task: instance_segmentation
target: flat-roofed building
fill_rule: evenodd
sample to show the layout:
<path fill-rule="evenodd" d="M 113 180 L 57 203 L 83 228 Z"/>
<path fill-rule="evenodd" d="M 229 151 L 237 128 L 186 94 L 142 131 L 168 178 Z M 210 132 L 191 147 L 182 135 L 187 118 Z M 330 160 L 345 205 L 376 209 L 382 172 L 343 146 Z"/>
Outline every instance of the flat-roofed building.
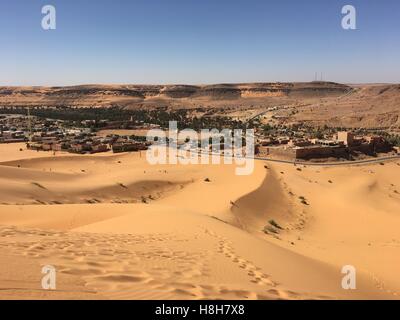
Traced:
<path fill-rule="evenodd" d="M 347 146 L 352 146 L 354 142 L 354 134 L 350 132 L 345 131 L 341 131 L 337 133 L 337 140 L 338 142 L 342 142 Z"/>

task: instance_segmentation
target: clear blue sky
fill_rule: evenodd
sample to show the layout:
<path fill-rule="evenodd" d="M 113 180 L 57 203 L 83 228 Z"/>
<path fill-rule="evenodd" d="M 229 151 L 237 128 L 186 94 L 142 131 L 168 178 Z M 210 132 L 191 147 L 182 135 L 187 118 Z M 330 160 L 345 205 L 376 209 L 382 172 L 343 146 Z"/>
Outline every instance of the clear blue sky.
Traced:
<path fill-rule="evenodd" d="M 400 82 L 400 0 L 392 0 L 203 0 L 62 0 L 0 0 L 0 85 L 65 85 L 89 83 L 204 83 L 274 81 L 312 81 L 316 72 L 323 72 L 324 80 L 349 83 L 372 82 Z M 346 31 L 341 28 L 341 7 L 347 4 L 353 4 L 357 10 L 357 31 Z M 53 4 L 57 10 L 57 30 L 45 31 L 41 28 L 41 7 L 47 4 Z"/>

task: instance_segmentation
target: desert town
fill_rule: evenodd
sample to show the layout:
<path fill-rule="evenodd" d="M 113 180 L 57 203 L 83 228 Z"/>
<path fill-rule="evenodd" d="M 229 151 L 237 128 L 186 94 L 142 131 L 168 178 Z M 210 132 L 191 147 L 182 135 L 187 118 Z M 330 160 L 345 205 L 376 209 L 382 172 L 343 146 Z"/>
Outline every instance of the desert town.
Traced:
<path fill-rule="evenodd" d="M 284 318 L 287 310 L 299 314 L 302 308 L 285 308 L 281 300 L 400 300 L 400 18 L 400 1 L 297 1 L 250 0 L 154 1 L 17 1 L 1 0 L 0 16 L 2 49 L 0 55 L 0 300 L 136 300 L 129 304 L 131 313 L 147 315 L 143 319 L 214 318 L 234 317 L 243 319 Z M 109 308 L 105 302 L 98 308 L 91 304 L 88 310 L 114 314 L 121 308 Z M 34 317 L 32 302 L 29 307 L 16 309 Z M 327 310 L 332 315 L 344 316 L 341 307 Z M 304 303 L 306 316 L 317 313 Z M 377 312 L 381 317 L 386 309 L 378 307 Z M 242 300 L 263 300 L 259 304 Z M 62 310 L 76 314 L 72 307 Z"/>
<path fill-rule="evenodd" d="M 61 151 L 80 154 L 89 153 L 98 153 L 111 151 L 115 153 L 147 150 L 151 143 L 146 141 L 145 129 L 161 128 L 155 124 L 145 124 L 141 126 L 133 126 L 132 135 L 122 135 L 116 134 L 100 135 L 90 127 L 92 120 L 84 120 L 80 122 L 80 127 L 68 126 L 61 120 L 9 114 L 0 116 L 0 143 L 13 143 L 26 142 L 27 148 L 32 150 L 57 152 Z M 362 159 L 368 157 L 376 157 L 383 154 L 388 155 L 400 154 L 399 146 L 395 146 L 379 135 L 357 135 L 351 131 L 323 132 L 325 131 L 309 132 L 300 127 L 288 129 L 273 130 L 264 126 L 255 126 L 255 155 L 259 158 L 266 158 L 288 160 L 316 160 L 320 161 L 325 159 L 334 160 L 347 160 Z M 218 152 L 223 152 L 223 142 L 219 151 L 213 145 L 209 145 L 209 151 Z M 192 151 L 197 152 L 203 151 L 199 146 L 192 146 Z M 109 124 L 106 120 L 102 120 L 105 127 Z M 141 132 L 141 135 L 134 135 L 135 130 Z M 185 141 L 178 141 L 178 146 L 182 145 Z M 126 122 L 132 122 L 132 119 Z"/>
<path fill-rule="evenodd" d="M 290 139 L 286 137 L 280 137 L 276 139 L 270 138 L 261 141 L 260 145 L 257 149 L 256 154 L 267 157 L 280 158 L 287 160 L 295 160 L 300 159 L 304 160 L 329 158 L 351 160 L 357 157 L 374 156 L 378 154 L 395 154 L 399 153 L 399 147 L 394 146 L 389 143 L 381 136 L 357 136 L 353 133 L 348 131 L 339 131 L 330 138 L 332 139 L 304 138 Z"/>
<path fill-rule="evenodd" d="M 6 240 L 0 243 L 0 266 L 19 273 L 9 276 L 35 288 L 38 274 L 30 264 L 53 264 L 59 271 L 61 290 L 46 292 L 26 291 L 29 296 L 89 298 L 156 299 L 268 299 L 397 298 L 400 282 L 394 271 L 398 263 L 399 187 L 400 125 L 374 122 L 364 127 L 358 120 L 350 125 L 303 120 L 295 117 L 307 113 L 308 100 L 297 102 L 278 97 L 272 101 L 247 98 L 229 99 L 220 107 L 212 98 L 208 107 L 202 99 L 194 108 L 181 108 L 191 101 L 174 98 L 162 100 L 182 106 L 155 105 L 147 108 L 104 107 L 94 104 L 87 106 L 27 104 L 0 105 L 0 237 Z M 247 157 L 247 129 L 253 130 L 250 136 L 254 139 L 254 169 L 250 175 L 237 175 L 237 164 L 182 164 L 181 159 L 198 155 L 229 155 L 225 130 L 239 129 L 242 135 L 241 155 Z M 366 273 L 360 272 L 359 291 L 343 291 L 336 281 L 343 261 L 363 267 L 388 283 L 388 289 L 379 289 Z M 155 145 L 167 145 L 172 146 L 191 152 L 177 155 L 177 164 L 160 163 L 154 166 L 147 156 Z M 322 87 L 322 95 L 338 87 L 345 98 L 359 94 L 357 90 L 337 85 L 311 83 L 297 87 Z M 193 141 L 182 133 L 189 128 L 198 133 L 215 129 L 219 132 Z M 5 298 L 19 297 L 21 292 L 7 289 L 10 283 L 0 280 Z M 324 100 L 312 98 L 319 110 L 323 110 Z M 154 129 L 162 135 L 148 138 L 149 131 Z M 226 85 L 211 91 L 226 93 Z M 357 226 L 357 233 L 343 225 Z M 11 96 L 26 97 L 26 91 Z M 171 136 L 171 122 L 177 122 Z M 336 101 L 337 92 L 328 101 Z M 296 268 L 283 268 L 282 263 Z M 149 150 L 144 157 L 141 150 Z"/>
<path fill-rule="evenodd" d="M 114 153 L 138 151 L 147 149 L 148 144 L 143 141 L 137 141 L 134 136 L 129 137 L 127 136 L 112 135 L 105 137 L 96 136 L 96 134 L 91 132 L 89 128 L 64 128 L 62 121 L 49 119 L 41 120 L 36 118 L 33 120 L 29 117 L 17 115 L 10 115 L 0 119 L 0 143 L 11 143 L 26 142 L 28 149 L 40 151 L 54 151 L 52 152 L 62 151 L 79 154 L 107 152 L 111 150 Z"/>
<path fill-rule="evenodd" d="M 316 114 L 339 100 L 347 106 L 346 99 L 358 97 L 362 93 L 380 97 L 400 92 L 397 87 L 356 89 L 336 84 L 279 84 L 305 96 L 298 100 L 291 96 L 248 98 L 250 88 L 269 96 L 271 85 L 241 85 L 243 99 L 199 99 L 196 106 L 190 108 L 191 99 L 165 97 L 146 107 L 124 107 L 116 103 L 106 107 L 95 104 L 115 92 L 114 99 L 120 99 L 118 88 L 100 86 L 89 89 L 101 92 L 93 100 L 84 88 L 7 89 L 0 99 L 13 101 L 13 105 L 0 102 L 0 238 L 0 273 L 8 275 L 0 283 L 4 298 L 28 297 L 134 299 L 341 299 L 398 298 L 400 283 L 396 271 L 399 261 L 399 166 L 400 127 L 395 117 L 370 115 L 362 121 L 338 122 L 323 114 L 318 118 Z M 148 141 L 149 129 L 161 130 L 170 139 L 170 121 L 176 121 L 177 147 L 190 145 L 191 153 L 226 155 L 224 129 L 240 129 L 243 141 L 247 142 L 246 129 L 254 129 L 255 168 L 250 175 L 236 175 L 238 163 L 164 164 L 153 165 L 141 150 L 153 151 L 152 144 L 164 144 L 164 139 Z M 40 284 L 41 265 L 55 265 L 60 282 L 58 291 L 35 291 Z M 356 291 L 343 290 L 338 282 L 344 262 L 360 268 Z M 215 128 L 222 136 L 201 138 L 205 144 L 186 140 L 183 130 L 190 127 L 197 133 Z M 226 93 L 230 85 L 195 89 L 213 95 Z M 48 106 L 34 98 L 59 96 L 59 106 Z M 189 87 L 172 87 L 169 92 L 185 94 Z M 66 105 L 67 96 L 76 103 L 81 99 L 80 106 Z M 8 279 L 19 279 L 12 284 L 21 290 L 11 290 Z M 360 98 L 359 111 L 367 104 Z M 147 104 L 156 98 L 143 98 Z M 247 151 L 247 146 L 242 146 L 242 155 Z M 377 288 L 377 281 L 386 285 Z"/>
<path fill-rule="evenodd" d="M 135 314 L 145 309 L 150 318 L 236 318 L 257 319 L 260 314 L 281 319 L 286 311 L 295 311 L 297 318 L 301 309 L 263 304 L 236 300 L 400 300 L 400 71 L 400 0 L 358 1 L 346 4 L 339 0 L 277 1 L 268 0 L 234 1 L 56 1 L 48 4 L 38 1 L 1 1 L 2 41 L 0 83 L 0 300 L 153 300 L 133 303 Z M 99 309 L 116 313 L 104 303 Z M 30 307 L 25 310 L 31 317 L 34 310 Z"/>

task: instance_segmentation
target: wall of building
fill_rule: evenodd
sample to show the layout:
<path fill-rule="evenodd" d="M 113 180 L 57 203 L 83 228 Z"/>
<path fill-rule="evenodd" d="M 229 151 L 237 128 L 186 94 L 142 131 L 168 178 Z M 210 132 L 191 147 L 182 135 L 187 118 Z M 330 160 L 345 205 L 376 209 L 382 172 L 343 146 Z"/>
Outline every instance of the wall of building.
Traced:
<path fill-rule="evenodd" d="M 259 151 L 258 156 L 263 157 L 274 157 L 286 160 L 294 160 L 295 158 L 295 152 L 293 148 L 273 147 L 259 147 Z"/>
<path fill-rule="evenodd" d="M 338 158 L 342 157 L 343 158 L 347 158 L 348 154 L 347 148 L 343 146 L 331 147 L 333 146 L 318 146 L 320 147 L 315 147 L 307 148 L 307 147 L 295 149 L 295 155 L 296 159 L 302 159 L 306 160 L 320 158 L 326 158 L 333 157 Z"/>

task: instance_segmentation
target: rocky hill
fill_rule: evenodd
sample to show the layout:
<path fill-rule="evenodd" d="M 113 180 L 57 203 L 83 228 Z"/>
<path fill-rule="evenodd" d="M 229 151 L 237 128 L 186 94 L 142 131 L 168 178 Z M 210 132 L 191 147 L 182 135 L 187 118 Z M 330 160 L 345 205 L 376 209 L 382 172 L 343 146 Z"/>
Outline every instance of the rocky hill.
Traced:
<path fill-rule="evenodd" d="M 242 100 L 260 99 L 273 97 L 278 98 L 296 98 L 338 96 L 346 93 L 351 89 L 345 85 L 327 82 L 313 82 L 309 83 L 262 83 L 240 84 L 223 84 L 196 86 L 192 85 L 87 85 L 63 87 L 0 87 L 0 106 L 17 106 L 21 105 L 40 106 L 68 106 L 85 107 L 89 106 L 98 107 L 120 106 L 133 108 L 135 107 L 152 106 L 156 107 L 160 105 L 173 106 L 177 104 L 183 107 L 188 107 L 216 102 Z"/>
<path fill-rule="evenodd" d="M 162 107 L 172 109 L 191 109 L 195 108 L 218 109 L 220 114 L 233 115 L 239 118 L 248 116 L 247 110 L 252 111 L 256 114 L 268 107 L 275 106 L 293 106 L 282 113 L 288 123 L 305 122 L 314 126 L 326 125 L 330 126 L 356 128 L 360 127 L 371 128 L 400 128 L 400 85 L 388 84 L 354 85 L 347 85 L 330 82 L 311 82 L 307 83 L 248 83 L 204 85 L 85 85 L 61 87 L 0 87 L 0 106 L 42 106 L 55 107 L 59 106 L 70 107 L 119 107 L 129 109 L 149 109 Z"/>
<path fill-rule="evenodd" d="M 330 99 L 321 99 L 316 102 L 298 110 L 298 113 L 291 118 L 297 121 L 308 122 L 317 125 L 325 125 L 339 127 L 360 128 L 358 127 L 373 128 L 400 128 L 400 84 L 392 85 L 377 85 L 355 86 L 352 91 L 336 98 Z"/>

